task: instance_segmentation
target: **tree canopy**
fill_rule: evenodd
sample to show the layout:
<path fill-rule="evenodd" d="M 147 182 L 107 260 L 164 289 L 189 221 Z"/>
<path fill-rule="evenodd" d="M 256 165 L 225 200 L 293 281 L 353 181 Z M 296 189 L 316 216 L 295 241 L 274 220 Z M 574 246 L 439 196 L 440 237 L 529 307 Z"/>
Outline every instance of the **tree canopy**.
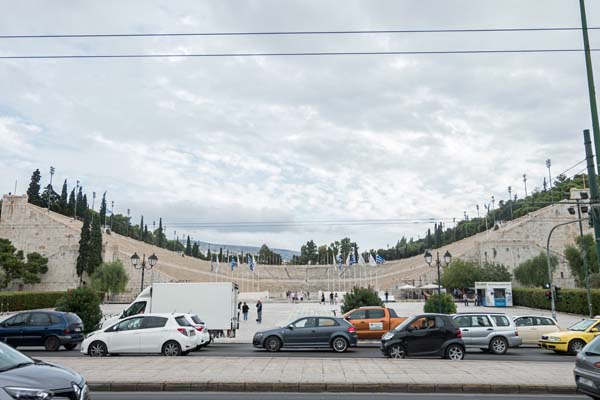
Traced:
<path fill-rule="evenodd" d="M 23 251 L 16 249 L 8 239 L 0 239 L 0 288 L 6 288 L 9 284 L 14 283 L 34 284 L 41 282 L 40 274 L 45 274 L 48 270 L 48 259 L 36 252 L 30 253 L 25 257 Z"/>
<path fill-rule="evenodd" d="M 499 264 L 484 263 L 483 265 L 470 261 L 459 259 L 454 259 L 448 267 L 444 268 L 441 278 L 441 285 L 448 289 L 457 288 L 473 288 L 476 282 L 491 282 L 498 281 L 502 282 L 511 281 L 512 277 L 506 266 Z"/>
<path fill-rule="evenodd" d="M 589 269 L 589 274 L 594 274 L 599 273 L 598 260 L 594 238 L 592 235 L 584 235 L 583 238 L 578 236 L 575 245 L 568 245 L 565 250 L 565 257 L 572 275 L 575 279 L 577 286 L 581 287 L 585 286 L 585 277 L 583 257 L 581 250 L 583 246 L 585 250 Z"/>
<path fill-rule="evenodd" d="M 524 286 L 535 287 L 543 287 L 549 282 L 548 271 L 548 258 L 544 252 L 540 252 L 539 255 L 522 263 L 514 269 L 514 276 L 517 281 Z M 552 273 L 558 264 L 558 260 L 556 256 L 551 256 L 550 260 Z"/>

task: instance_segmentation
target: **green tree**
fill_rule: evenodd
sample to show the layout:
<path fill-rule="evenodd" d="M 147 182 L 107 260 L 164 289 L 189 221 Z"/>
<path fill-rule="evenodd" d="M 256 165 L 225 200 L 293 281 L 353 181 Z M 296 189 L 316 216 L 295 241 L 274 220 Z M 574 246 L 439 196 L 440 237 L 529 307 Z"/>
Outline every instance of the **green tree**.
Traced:
<path fill-rule="evenodd" d="M 352 310 L 356 308 L 367 306 L 378 306 L 383 307 L 383 303 L 376 291 L 372 287 L 364 288 L 354 287 L 351 292 L 345 294 L 343 298 L 343 304 L 341 309 L 342 313 L 345 313 Z"/>
<path fill-rule="evenodd" d="M 40 187 L 41 175 L 39 169 L 36 169 L 33 173 L 31 177 L 30 183 L 27 192 L 28 198 L 28 202 L 38 206 L 42 206 L 42 200 L 40 196 L 40 192 L 41 186 Z"/>
<path fill-rule="evenodd" d="M 123 293 L 125 290 L 129 279 L 124 267 L 120 259 L 115 261 L 101 264 L 91 277 L 91 287 L 97 291 L 106 293 L 110 296 L 116 294 Z"/>
<path fill-rule="evenodd" d="M 25 257 L 23 251 L 16 249 L 8 239 L 0 239 L 0 288 L 5 288 L 10 284 L 14 282 L 21 282 L 25 284 L 33 284 L 41 282 L 40 274 L 45 274 L 48 270 L 48 259 L 35 252 L 29 253 Z"/>
<path fill-rule="evenodd" d="M 185 255 L 188 256 L 192 256 L 192 249 L 190 237 L 188 234 L 187 238 L 187 242 L 185 251 Z"/>
<path fill-rule="evenodd" d="M 514 270 L 514 274 L 515 278 L 521 285 L 531 287 L 544 287 L 548 282 L 548 260 L 545 252 L 540 252 L 539 255 L 520 264 Z M 556 256 L 551 256 L 550 263 L 553 272 L 558 264 L 558 260 Z"/>
<path fill-rule="evenodd" d="M 448 289 L 457 288 L 470 288 L 474 287 L 474 283 L 479 280 L 479 275 L 480 271 L 474 263 L 472 262 L 459 259 L 454 259 L 448 267 L 444 269 L 441 278 L 441 282 L 442 286 Z"/>
<path fill-rule="evenodd" d="M 85 287 L 80 287 L 80 288 L 69 290 L 65 296 L 57 302 L 56 310 L 60 311 L 76 313 L 83 321 L 85 333 L 95 330 L 102 318 L 102 312 L 100 306 L 101 300 L 97 293 L 93 289 Z"/>
<path fill-rule="evenodd" d="M 162 219 L 163 218 L 159 218 L 159 226 L 156 232 L 155 231 L 156 238 L 156 242 L 157 246 L 162 248 L 165 247 L 166 239 L 166 237 L 163 230 Z"/>
<path fill-rule="evenodd" d="M 450 294 L 446 293 L 441 293 L 441 304 L 442 308 L 441 312 L 445 314 L 454 314 L 457 310 L 456 305 L 453 298 Z M 425 303 L 424 308 L 424 313 L 439 313 L 439 307 L 438 296 L 436 292 L 430 296 Z"/>
<path fill-rule="evenodd" d="M 96 214 L 92 214 L 91 226 L 91 230 L 89 250 L 89 258 L 87 267 L 86 272 L 91 276 L 102 263 L 102 232 L 101 228 L 100 217 Z"/>
<path fill-rule="evenodd" d="M 480 282 L 508 282 L 512 281 L 512 275 L 506 266 L 501 264 L 497 264 L 486 262 L 481 266 L 479 268 L 479 274 L 478 278 Z"/>
<path fill-rule="evenodd" d="M 75 189 L 71 189 L 73 190 L 70 192 L 68 203 L 68 209 L 65 215 L 74 216 L 75 210 Z"/>
<path fill-rule="evenodd" d="M 106 217 L 107 209 L 106 196 L 106 192 L 104 192 L 101 201 L 100 209 L 99 211 L 100 223 L 102 226 L 106 226 Z"/>
<path fill-rule="evenodd" d="M 62 187 L 61 194 L 58 203 L 58 209 L 60 213 L 64 215 L 68 215 L 69 212 L 68 207 L 68 195 L 67 180 L 65 179 L 63 184 Z"/>
<path fill-rule="evenodd" d="M 76 201 L 77 199 L 76 206 L 76 215 L 80 217 L 80 218 L 84 217 L 85 213 L 87 209 L 87 205 L 85 204 L 83 195 L 82 188 L 83 187 L 79 186 L 79 192 L 78 190 Z"/>
<path fill-rule="evenodd" d="M 201 258 L 201 256 L 199 247 L 198 243 L 194 242 L 191 253 L 192 257 L 197 258 Z M 240 262 L 242 262 L 243 256 L 242 257 L 240 260 Z"/>
<path fill-rule="evenodd" d="M 585 278 L 583 258 L 581 248 L 585 249 L 590 274 L 599 273 L 598 266 L 598 260 L 595 243 L 594 239 L 592 235 L 584 235 L 583 238 L 577 236 L 576 245 L 571 245 L 567 246 L 564 253 L 567 260 L 568 266 L 572 275 L 575 279 L 577 285 L 581 287 L 585 286 Z"/>
<path fill-rule="evenodd" d="M 82 283 L 83 273 L 88 270 L 88 266 L 90 257 L 90 245 L 91 231 L 90 226 L 91 214 L 89 213 L 85 213 L 82 228 L 80 232 L 79 251 L 76 263 L 76 273 L 80 280 L 80 284 Z"/>
<path fill-rule="evenodd" d="M 140 232 L 139 239 L 141 241 L 145 241 L 144 230 L 144 218 L 142 214 L 139 227 L 140 228 Z"/>

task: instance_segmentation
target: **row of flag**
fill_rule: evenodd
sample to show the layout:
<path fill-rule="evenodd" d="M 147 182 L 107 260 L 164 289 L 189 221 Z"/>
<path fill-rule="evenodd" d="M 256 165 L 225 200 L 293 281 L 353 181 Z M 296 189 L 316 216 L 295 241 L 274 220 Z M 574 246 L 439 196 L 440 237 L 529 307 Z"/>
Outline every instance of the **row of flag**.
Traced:
<path fill-rule="evenodd" d="M 250 272 L 254 272 L 256 267 L 256 263 L 255 259 L 253 255 L 247 254 L 247 262 L 248 268 Z M 218 272 L 220 265 L 218 257 L 215 254 L 214 261 L 212 256 L 211 258 L 210 271 L 216 273 Z M 231 257 L 230 264 L 231 268 L 232 273 L 240 264 L 238 255 Z"/>

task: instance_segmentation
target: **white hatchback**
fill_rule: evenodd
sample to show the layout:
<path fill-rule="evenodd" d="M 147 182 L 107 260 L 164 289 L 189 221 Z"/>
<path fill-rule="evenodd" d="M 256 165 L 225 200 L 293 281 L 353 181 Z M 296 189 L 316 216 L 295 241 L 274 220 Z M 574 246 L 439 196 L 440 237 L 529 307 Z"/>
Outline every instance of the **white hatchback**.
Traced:
<path fill-rule="evenodd" d="M 196 330 L 187 319 L 185 314 L 150 314 L 138 315 L 123 319 L 105 329 L 93 332 L 86 337 L 81 346 L 81 352 L 96 358 L 112 354 L 149 353 L 161 354 L 165 356 L 174 356 L 185 355 L 196 347 Z"/>
<path fill-rule="evenodd" d="M 197 314 L 185 314 L 188 321 L 196 330 L 196 348 L 198 349 L 209 345 L 211 341 L 210 333 L 209 333 L 207 328 L 205 322 L 200 319 Z"/>

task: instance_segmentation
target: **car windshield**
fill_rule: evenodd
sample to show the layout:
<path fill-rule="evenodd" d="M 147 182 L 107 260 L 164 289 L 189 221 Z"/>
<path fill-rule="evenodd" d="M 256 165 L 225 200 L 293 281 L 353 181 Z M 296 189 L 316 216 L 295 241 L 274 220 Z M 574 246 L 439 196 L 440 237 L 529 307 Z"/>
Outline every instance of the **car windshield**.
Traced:
<path fill-rule="evenodd" d="M 393 330 L 396 331 L 401 331 L 403 330 L 416 320 L 416 318 L 409 318 L 404 321 Z"/>
<path fill-rule="evenodd" d="M 194 315 L 191 318 L 194 323 L 197 324 L 204 324 L 204 323 L 198 316 Z"/>
<path fill-rule="evenodd" d="M 34 364 L 33 360 L 9 346 L 5 344 L 0 342 L 0 372 L 5 371 L 27 365 Z"/>
<path fill-rule="evenodd" d="M 569 328 L 569 331 L 583 331 L 587 330 L 590 326 L 594 325 L 597 321 L 598 320 L 589 319 L 587 320 L 583 320 L 575 324 Z"/>

